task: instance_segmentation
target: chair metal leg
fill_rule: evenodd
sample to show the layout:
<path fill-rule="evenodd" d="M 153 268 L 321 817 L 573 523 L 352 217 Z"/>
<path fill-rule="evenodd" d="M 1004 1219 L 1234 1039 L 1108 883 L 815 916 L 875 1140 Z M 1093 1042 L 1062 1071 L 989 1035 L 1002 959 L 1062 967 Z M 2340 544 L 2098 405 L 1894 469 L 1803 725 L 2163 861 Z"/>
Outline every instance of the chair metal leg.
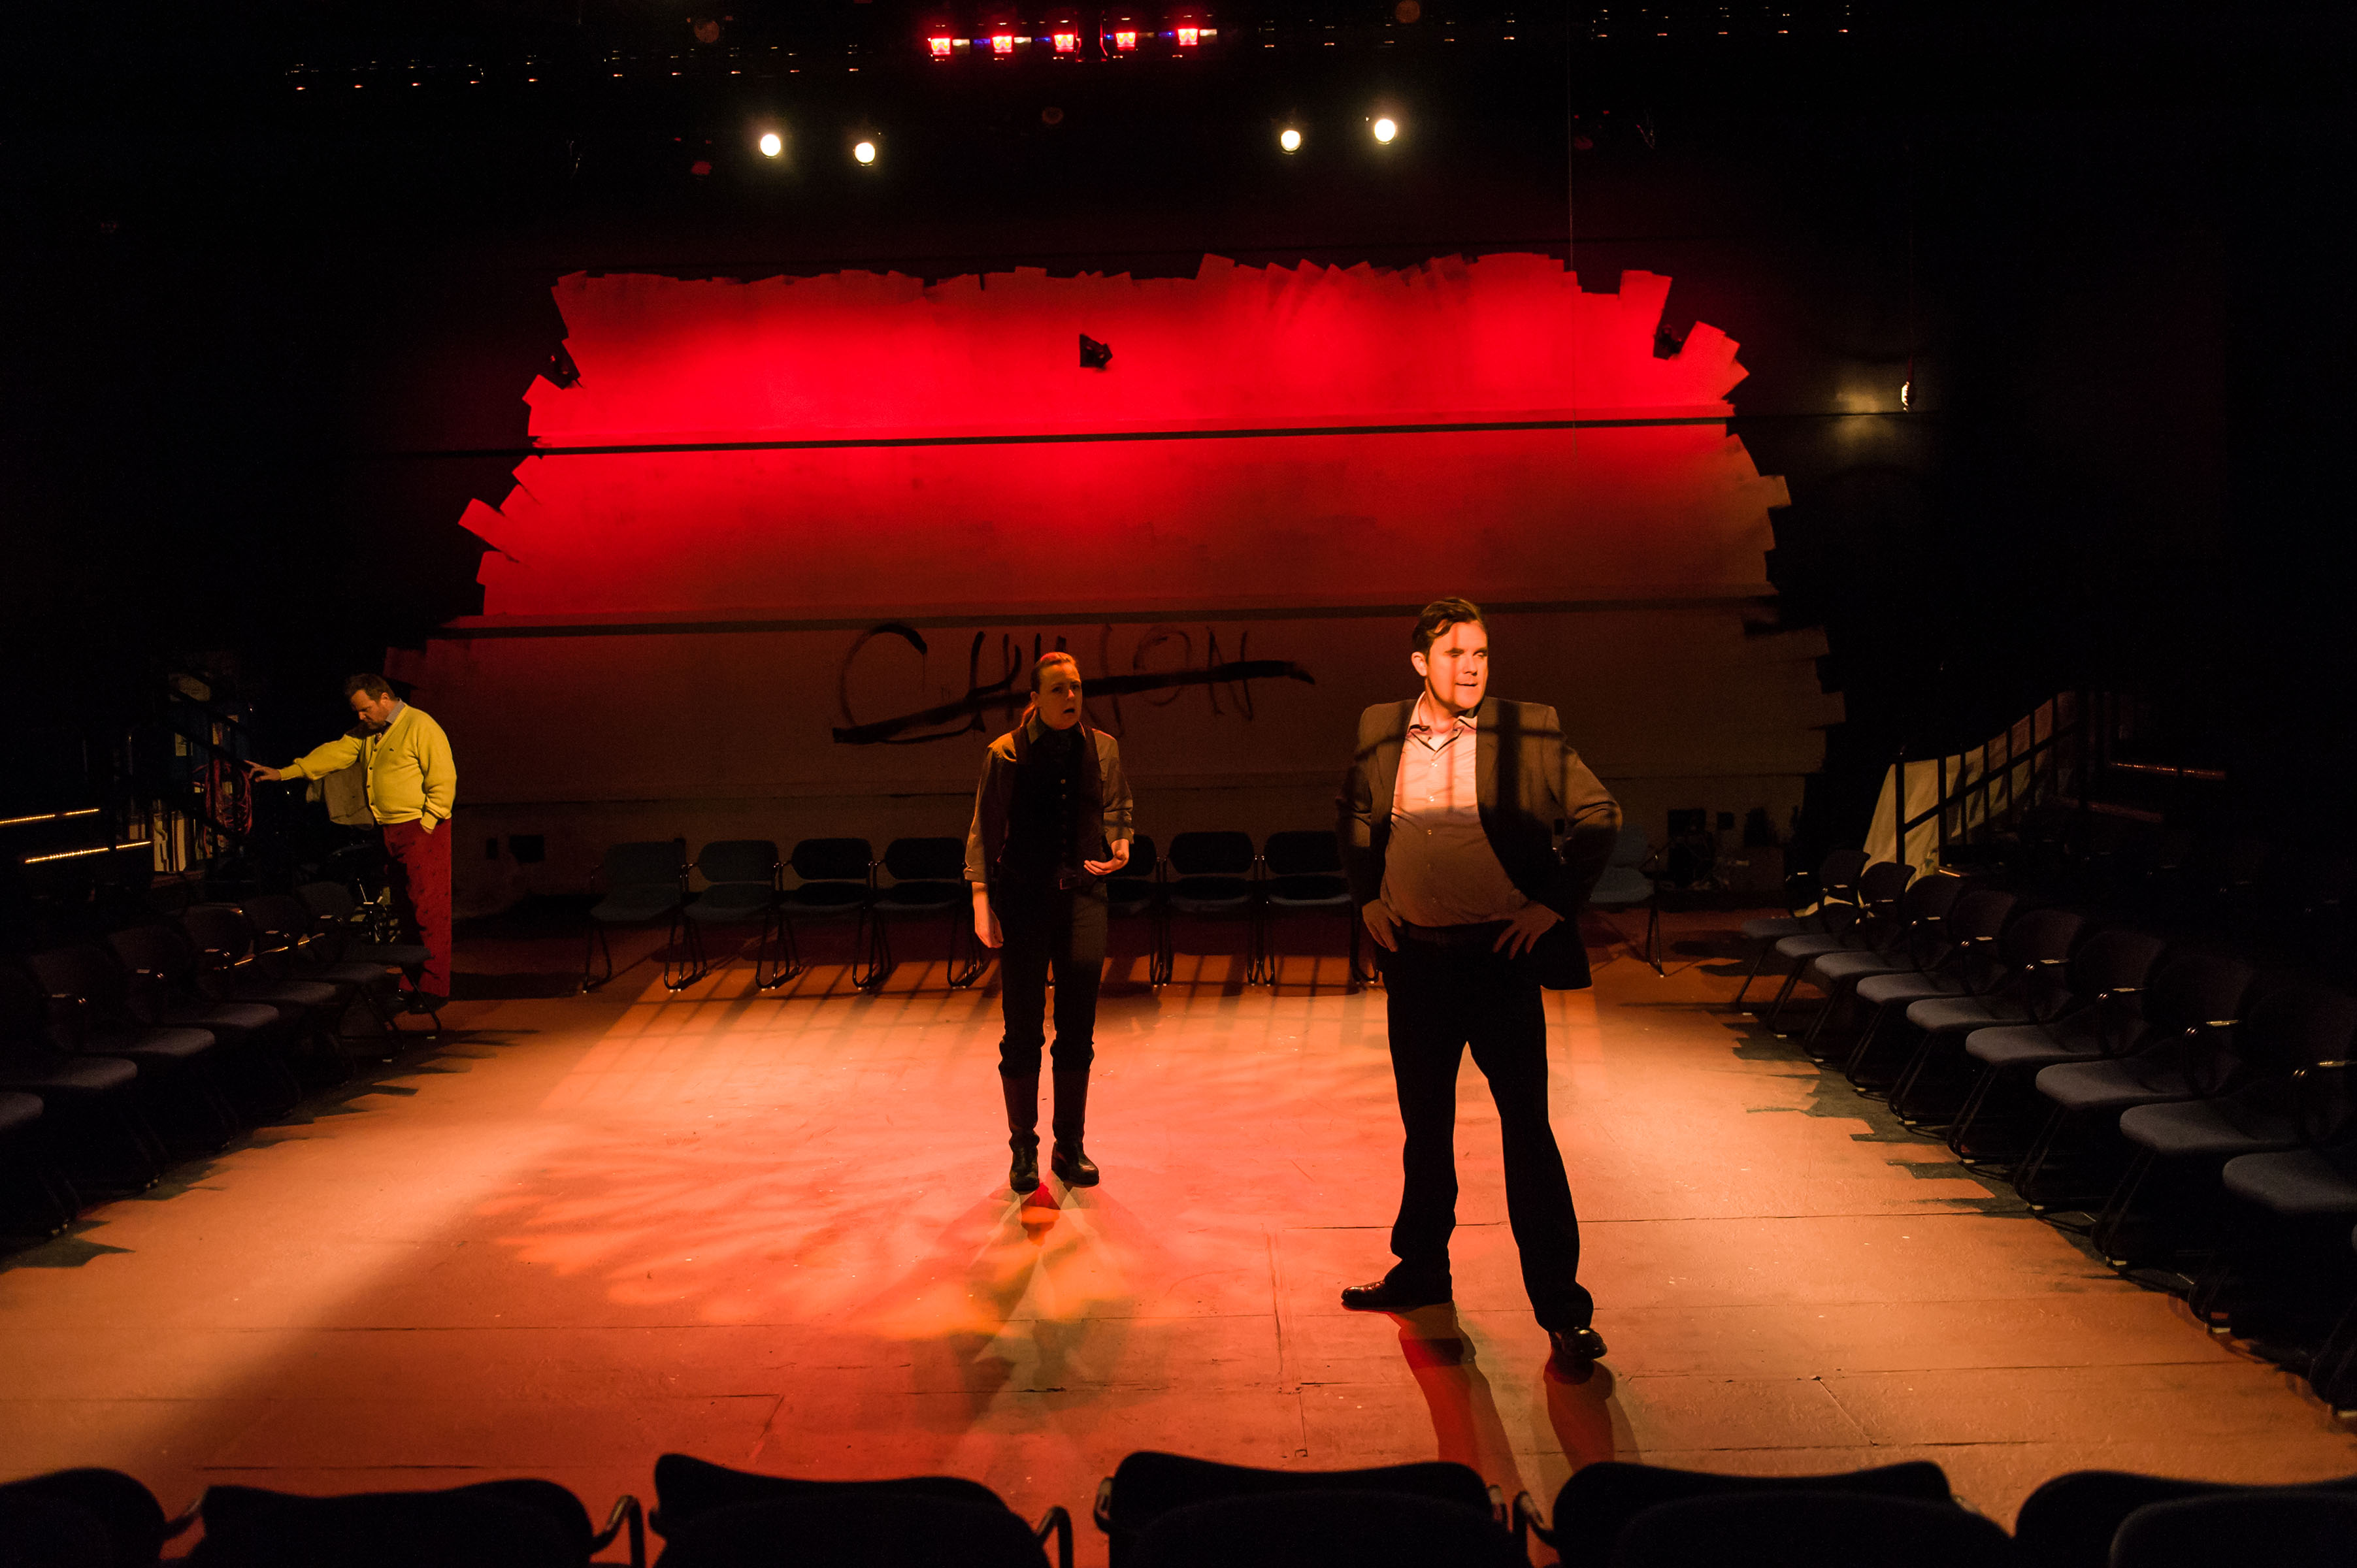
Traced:
<path fill-rule="evenodd" d="M 2041 1197 L 2041 1178 L 2069 1114 L 2067 1108 L 2058 1105 L 2054 1109 L 2018 1169 L 2013 1181 L 2017 1193 L 2032 1211 L 2040 1211 L 2052 1206 Z"/>
<path fill-rule="evenodd" d="M 2158 1156 L 2154 1151 L 2141 1147 L 2115 1184 L 2090 1232 L 2090 1240 L 2115 1268 L 2128 1266 L 2119 1243 L 2139 1190 L 2148 1176 Z"/>
<path fill-rule="evenodd" d="M 883 960 L 888 942 L 882 919 L 863 908 L 856 915 L 853 945 L 854 954 L 851 979 L 856 989 L 870 993 L 881 987 L 885 972 Z"/>
<path fill-rule="evenodd" d="M 1971 1133 L 1994 1088 L 2000 1070 L 1994 1067 L 1984 1067 L 1967 1094 L 1954 1122 L 1949 1127 L 1945 1140 L 1946 1145 L 1960 1161 L 1971 1161 L 1974 1157 L 1970 1151 Z"/>
<path fill-rule="evenodd" d="M 1763 943 L 1731 1004 L 1738 1007 L 1742 1005 L 1750 983 L 1760 976 L 1768 957 L 1774 951 L 1775 939 L 1771 938 Z"/>
<path fill-rule="evenodd" d="M 965 909 L 953 909 L 950 915 L 949 973 L 948 983 L 952 990 L 969 988 L 978 980 L 986 964 L 985 950 L 974 931 L 971 914 Z M 962 948 L 967 954 L 962 966 L 957 960 Z"/>
<path fill-rule="evenodd" d="M 685 989 L 703 978 L 704 967 L 700 937 L 694 922 L 687 921 L 676 908 L 668 921 L 663 952 L 662 982 L 666 991 L 675 993 Z M 686 962 L 682 966 L 676 982 L 673 977 L 675 949 L 683 945 L 682 937 L 688 950 Z"/>
<path fill-rule="evenodd" d="M 1657 976 L 1665 978 L 1662 951 L 1660 909 L 1657 901 L 1648 905 L 1647 944 L 1647 956 Z"/>
<path fill-rule="evenodd" d="M 802 972 L 791 922 L 781 910 L 773 909 L 765 916 L 760 940 L 756 953 L 756 986 L 760 990 L 773 989 L 796 977 Z M 761 955 L 774 936 L 778 956 L 771 961 L 776 966 L 766 982 L 760 976 Z"/>
<path fill-rule="evenodd" d="M 615 972 L 610 945 L 603 922 L 594 920 L 585 938 L 585 955 L 581 990 L 584 993 L 597 989 L 612 979 Z M 595 960 L 601 951 L 604 959 L 604 974 L 597 974 L 593 967 Z"/>
<path fill-rule="evenodd" d="M 1877 1006 L 1852 1048 L 1844 1069 L 1845 1077 L 1854 1088 L 1862 1086 L 1859 1074 L 1871 1053 L 1871 1048 L 1879 1035 L 1882 1025 L 1891 1005 L 1887 1002 Z"/>
<path fill-rule="evenodd" d="M 1793 970 L 1785 979 L 1763 1018 L 1763 1025 L 1772 1034 L 1777 1032 L 1777 1024 L 1786 1002 L 1797 986 L 1807 965 L 1807 960 L 1797 961 Z"/>

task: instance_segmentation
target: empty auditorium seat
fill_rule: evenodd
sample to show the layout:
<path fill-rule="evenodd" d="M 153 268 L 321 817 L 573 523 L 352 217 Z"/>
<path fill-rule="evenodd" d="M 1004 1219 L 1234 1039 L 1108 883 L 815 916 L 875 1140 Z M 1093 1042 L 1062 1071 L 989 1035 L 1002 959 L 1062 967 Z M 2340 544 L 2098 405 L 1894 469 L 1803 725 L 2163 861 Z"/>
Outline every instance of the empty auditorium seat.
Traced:
<path fill-rule="evenodd" d="M 1914 875 L 1912 866 L 1894 862 L 1879 862 L 1867 867 L 1858 883 L 1859 914 L 1840 932 L 1800 934 L 1781 938 L 1773 944 L 1776 955 L 1792 966 L 1764 1013 L 1764 1023 L 1773 1031 L 1810 959 L 1835 951 L 1869 950 L 1896 921 L 1899 905 Z"/>
<path fill-rule="evenodd" d="M 1604 868 L 1587 899 L 1588 906 L 1599 911 L 1614 911 L 1641 907 L 1647 910 L 1647 926 L 1643 946 L 1627 942 L 1661 974 L 1663 970 L 1660 944 L 1660 913 L 1655 882 L 1641 870 L 1652 852 L 1643 828 L 1625 824 L 1620 832 Z"/>
<path fill-rule="evenodd" d="M 1280 832 L 1268 835 L 1261 854 L 1268 876 L 1262 889 L 1265 904 L 1263 949 L 1270 983 L 1275 984 L 1276 958 L 1275 916 L 1323 911 L 1340 916 L 1346 931 L 1347 989 L 1356 991 L 1362 982 L 1360 961 L 1361 916 L 1343 870 L 1334 832 L 1321 830 Z"/>
<path fill-rule="evenodd" d="M 781 861 L 776 843 L 766 840 L 726 840 L 706 843 L 698 853 L 694 868 L 707 885 L 684 909 L 686 918 L 700 925 L 753 925 L 758 932 L 754 969 L 756 989 L 770 989 L 792 978 L 798 972 L 781 908 Z M 774 950 L 773 969 L 765 975 L 762 961 Z"/>
<path fill-rule="evenodd" d="M 952 990 L 966 987 L 978 978 L 986 962 L 974 936 L 974 907 L 971 885 L 964 879 L 964 841 L 951 836 L 895 839 L 886 846 L 881 868 L 894 880 L 876 889 L 870 908 L 874 922 L 875 984 L 880 985 L 897 963 L 891 942 L 891 926 L 898 921 L 931 919 L 947 923 L 946 982 Z"/>
<path fill-rule="evenodd" d="M 662 952 L 662 981 L 666 990 L 677 991 L 695 983 L 705 972 L 698 927 L 683 917 L 688 895 L 686 861 L 678 841 L 635 841 L 611 845 L 605 854 L 597 879 L 604 895 L 589 912 L 581 990 L 591 991 L 611 980 L 616 972 L 607 930 L 614 926 L 646 927 L 661 921 L 666 929 Z M 686 949 L 684 963 L 674 969 L 683 934 Z M 593 967 L 600 955 L 605 962 L 602 974 Z"/>
<path fill-rule="evenodd" d="M 1528 1560 L 1510 1532 L 1487 1510 L 1418 1496 L 1357 1490 L 1305 1490 L 1229 1498 L 1187 1505 L 1164 1513 L 1142 1532 L 1128 1561 L 1138 1568 L 1422 1568 L 1444 1563 L 1452 1568 L 1523 1568 Z"/>
<path fill-rule="evenodd" d="M 1257 858 L 1248 835 L 1236 832 L 1185 832 L 1173 837 L 1166 860 L 1165 906 L 1171 916 L 1186 915 L 1200 919 L 1241 918 L 1246 926 L 1246 984 L 1256 983 L 1265 977 L 1258 915 L 1258 890 L 1253 878 Z"/>
<path fill-rule="evenodd" d="M 798 883 L 785 889 L 780 899 L 791 942 L 797 923 L 850 923 L 853 931 L 851 978 L 856 988 L 873 989 L 879 973 L 868 931 L 869 910 L 876 890 L 876 861 L 869 843 L 862 838 L 811 838 L 797 842 L 789 860 Z"/>
<path fill-rule="evenodd" d="M 2190 1499 L 2292 1491 L 2357 1498 L 2357 1476 L 2295 1487 L 2249 1487 L 2217 1482 L 2092 1469 L 2071 1472 L 2050 1478 L 2026 1497 L 2016 1516 L 2015 1541 L 2025 1568 L 2111 1568 L 2115 1541 L 2124 1524 L 2141 1510 Z M 2238 1552 L 2212 1560 L 2220 1563 L 2250 1560 Z"/>
<path fill-rule="evenodd" d="M 1551 1512 L 1552 1528 L 1534 1516 L 1527 1495 L 1515 1500 L 1516 1529 L 1528 1530 L 1555 1550 L 1565 1568 L 1607 1568 L 1629 1523 L 1651 1508 L 1695 1498 L 1786 1491 L 1850 1493 L 1945 1504 L 1951 1499 L 1949 1481 L 1937 1464 L 1920 1460 L 1847 1472 L 1792 1477 L 1731 1476 L 1620 1461 L 1601 1461 L 1577 1469 L 1557 1491 Z"/>
<path fill-rule="evenodd" d="M 1174 1510 L 1211 1501 L 1283 1494 L 1385 1494 L 1422 1498 L 1494 1519 L 1497 1500 L 1478 1473 L 1460 1464 L 1437 1461 L 1346 1470 L 1308 1471 L 1267 1469 L 1226 1464 L 1162 1452 L 1142 1451 L 1128 1455 L 1100 1486 L 1094 1507 L 1095 1522 L 1107 1537 L 1113 1568 L 1130 1561 L 1143 1534 Z"/>
<path fill-rule="evenodd" d="M 440 1490 L 383 1492 L 314 1497 L 240 1486 L 215 1486 L 205 1491 L 199 1509 L 205 1533 L 186 1560 L 197 1568 L 306 1568 L 330 1563 L 340 1568 L 581 1568 L 636 1515 L 636 1502 L 624 1498 L 602 1531 L 593 1528 L 587 1512 L 569 1490 L 544 1480 L 519 1477 Z"/>
<path fill-rule="evenodd" d="M 1779 1489 L 1703 1497 L 1659 1505 L 1638 1515 L 1623 1530 L 1610 1560 L 1614 1568 L 1722 1568 L 1735 1548 L 1748 1568 L 2018 1568 L 2012 1541 L 2000 1526 L 1952 1502 L 1835 1490 Z"/>
<path fill-rule="evenodd" d="M 1072 1527 L 1067 1510 L 1051 1507 L 1035 1527 L 1019 1519 L 987 1486 L 962 1477 L 932 1475 L 849 1482 L 770 1476 L 738 1470 L 674 1453 L 655 1461 L 656 1506 L 649 1520 L 668 1542 L 659 1563 L 673 1568 L 750 1568 L 764 1564 L 888 1562 L 985 1568 L 1045 1568 L 1044 1541 L 1057 1541 L 1057 1568 L 1071 1568 Z"/>
<path fill-rule="evenodd" d="M 1739 930 L 1745 940 L 1759 943 L 1751 966 L 1733 1001 L 1740 1007 L 1752 981 L 1759 976 L 1767 960 L 1775 955 L 1775 944 L 1785 937 L 1811 934 L 1834 934 L 1857 915 L 1857 881 L 1870 861 L 1865 850 L 1846 848 L 1829 852 L 1814 873 L 1801 871 L 1787 875 L 1785 886 L 1787 915 L 1755 918 L 1745 921 Z"/>

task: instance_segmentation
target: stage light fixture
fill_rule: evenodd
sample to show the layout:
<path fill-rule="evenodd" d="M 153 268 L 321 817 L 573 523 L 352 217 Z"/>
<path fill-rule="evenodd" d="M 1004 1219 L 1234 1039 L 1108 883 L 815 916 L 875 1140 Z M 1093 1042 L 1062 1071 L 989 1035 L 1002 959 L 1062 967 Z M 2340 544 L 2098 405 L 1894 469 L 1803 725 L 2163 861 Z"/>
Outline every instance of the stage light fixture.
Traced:
<path fill-rule="evenodd" d="M 1050 35 L 1055 54 L 1063 55 L 1077 53 L 1079 46 L 1079 34 L 1074 31 L 1059 31 Z"/>
<path fill-rule="evenodd" d="M 862 139 L 853 146 L 852 155 L 856 162 L 864 166 L 871 166 L 876 163 L 878 154 L 877 144 L 871 139 Z"/>
<path fill-rule="evenodd" d="M 928 38 L 928 46 L 931 56 L 936 59 L 945 59 L 951 56 L 953 45 L 952 38 L 946 36 L 932 36 Z"/>
<path fill-rule="evenodd" d="M 1279 133 L 1278 143 L 1281 150 L 1287 154 L 1297 153 L 1300 148 L 1304 140 L 1301 132 L 1297 128 L 1287 126 Z"/>
<path fill-rule="evenodd" d="M 765 157 L 775 158 L 780 156 L 783 148 L 782 137 L 773 130 L 761 133 L 757 144 L 759 150 Z"/>
<path fill-rule="evenodd" d="M 1376 142 L 1387 145 L 1394 140 L 1398 133 L 1397 124 L 1391 117 L 1377 117 L 1372 123 L 1372 133 Z"/>
<path fill-rule="evenodd" d="M 991 36 L 990 42 L 993 54 L 999 56 L 1011 56 L 1014 50 L 1016 42 L 1014 35 L 1006 33 L 998 33 Z"/>
<path fill-rule="evenodd" d="M 1200 29 L 1193 27 L 1180 27 L 1174 29 L 1177 45 L 1182 48 L 1190 48 L 1198 46 L 1200 39 Z"/>
<path fill-rule="evenodd" d="M 1137 47 L 1138 36 L 1135 30 L 1116 30 L 1112 36 L 1114 48 L 1121 52 L 1134 52 Z"/>

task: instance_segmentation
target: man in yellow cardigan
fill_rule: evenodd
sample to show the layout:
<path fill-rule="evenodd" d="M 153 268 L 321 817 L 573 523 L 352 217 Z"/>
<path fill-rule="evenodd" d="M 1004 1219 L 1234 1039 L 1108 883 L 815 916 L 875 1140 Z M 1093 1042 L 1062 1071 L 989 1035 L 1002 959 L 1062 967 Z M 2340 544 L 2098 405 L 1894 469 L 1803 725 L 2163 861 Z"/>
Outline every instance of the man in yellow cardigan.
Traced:
<path fill-rule="evenodd" d="M 367 799 L 393 864 L 395 900 L 415 925 L 428 956 L 409 1004 L 414 1012 L 434 1012 L 448 997 L 451 960 L 451 853 L 447 825 L 455 801 L 456 771 L 449 743 L 440 725 L 427 714 L 401 701 L 382 675 L 360 673 L 345 682 L 346 697 L 366 733 L 330 740 L 282 769 L 248 764 L 254 778 L 266 780 L 317 779 L 364 761 Z"/>

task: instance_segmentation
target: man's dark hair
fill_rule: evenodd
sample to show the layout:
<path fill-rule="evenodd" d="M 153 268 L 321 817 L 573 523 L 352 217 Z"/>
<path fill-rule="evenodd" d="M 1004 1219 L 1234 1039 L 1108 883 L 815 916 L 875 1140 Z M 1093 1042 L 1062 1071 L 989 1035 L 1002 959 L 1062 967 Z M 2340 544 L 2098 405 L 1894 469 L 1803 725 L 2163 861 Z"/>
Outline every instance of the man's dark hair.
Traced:
<path fill-rule="evenodd" d="M 1452 596 L 1437 600 L 1426 607 L 1417 618 L 1412 638 L 1414 652 L 1424 654 L 1455 625 L 1467 622 L 1486 625 L 1486 619 L 1480 607 L 1466 598 Z"/>
<path fill-rule="evenodd" d="M 365 692 L 373 699 L 393 694 L 393 689 L 387 680 L 379 673 L 361 673 L 349 676 L 344 684 L 344 693 L 347 699 L 353 694 Z"/>

